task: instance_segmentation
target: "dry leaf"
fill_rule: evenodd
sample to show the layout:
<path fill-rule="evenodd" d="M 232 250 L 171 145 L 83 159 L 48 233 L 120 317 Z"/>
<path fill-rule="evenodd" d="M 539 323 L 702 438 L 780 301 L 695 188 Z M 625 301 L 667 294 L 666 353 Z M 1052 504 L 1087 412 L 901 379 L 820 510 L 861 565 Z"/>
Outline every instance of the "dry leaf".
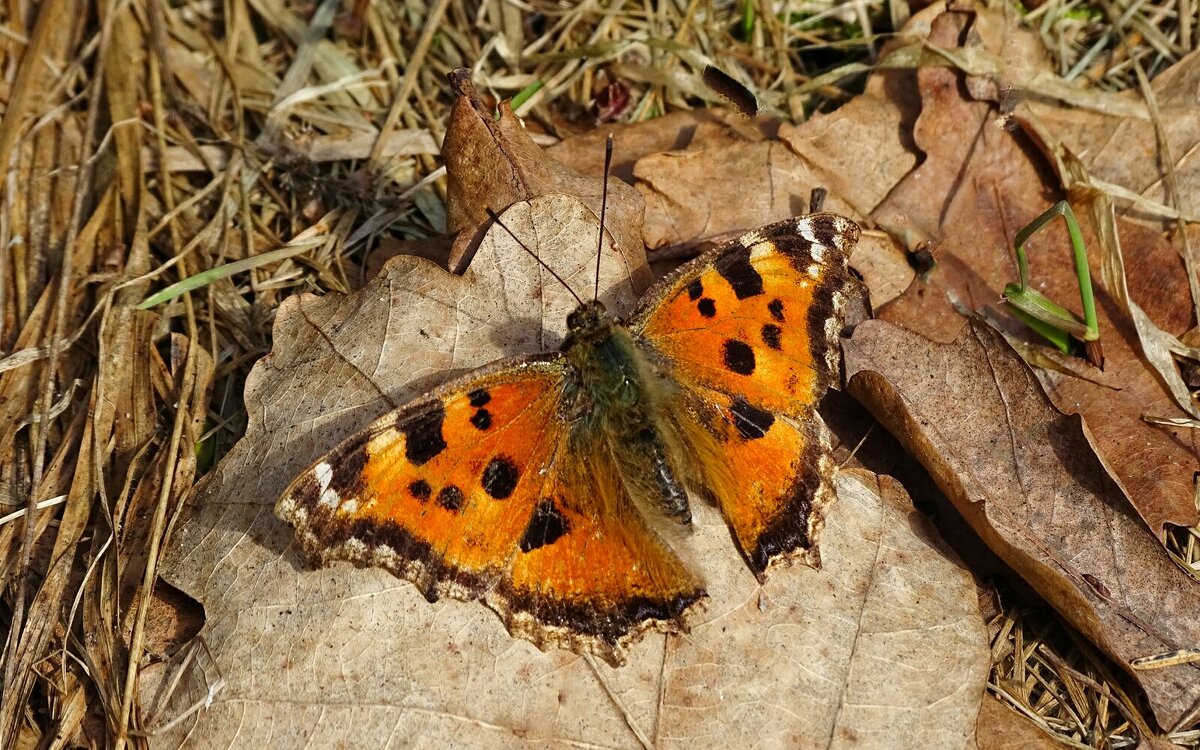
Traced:
<path fill-rule="evenodd" d="M 611 173 L 628 182 L 632 182 L 634 165 L 641 158 L 662 152 L 683 149 L 693 142 L 698 128 L 702 125 L 733 128 L 745 133 L 756 127 L 763 128 L 763 136 L 778 130 L 778 122 L 764 117 L 751 124 L 739 115 L 717 108 L 705 108 L 670 112 L 660 117 L 629 123 L 613 123 L 569 137 L 546 149 L 547 153 L 555 159 L 583 174 L 601 176 L 603 172 L 605 142 L 609 134 L 613 135 L 615 143 Z"/>
<path fill-rule="evenodd" d="M 807 212 L 813 187 L 824 187 L 837 197 L 825 201 L 824 209 L 859 218 L 869 212 L 894 184 L 915 165 L 915 157 L 893 135 L 916 116 L 917 96 L 899 82 L 913 75 L 907 71 L 882 71 L 871 78 L 865 93 L 830 115 L 817 117 L 798 128 L 763 116 L 753 121 L 719 110 L 692 110 L 573 136 L 549 148 L 546 152 L 582 173 L 602 175 L 604 139 L 610 130 L 615 138 L 613 174 L 636 182 L 647 198 L 646 246 L 655 250 L 654 259 L 691 255 L 747 229 Z M 875 305 L 885 304 L 905 290 L 915 275 L 900 245 L 882 232 L 865 232 L 851 262 L 863 276 Z M 771 197 L 766 201 L 744 200 L 758 190 Z M 864 158 L 862 144 L 875 149 Z"/>
<path fill-rule="evenodd" d="M 1078 415 L 1064 415 L 1051 404 L 1031 371 L 995 330 L 973 321 L 953 344 L 938 344 L 889 323 L 874 321 L 859 326 L 844 347 L 849 390 L 919 459 L 977 533 L 1060 613 L 1132 674 L 1144 690 L 1161 726 L 1171 729 L 1200 702 L 1200 665 L 1180 666 L 1149 672 L 1130 671 L 1130 660 L 1200 643 L 1200 587 L 1174 564 L 1132 512 L 1124 496 L 1089 447 L 1084 420 Z"/>
<path fill-rule="evenodd" d="M 984 309 L 1012 337 L 1038 345 L 1041 341 L 1000 305 L 1005 283 L 1018 279 L 1011 241 L 1016 232 L 1055 201 L 1046 182 L 1047 166 L 1021 134 L 1008 128 L 992 104 L 963 98 L 962 75 L 951 68 L 935 67 L 918 70 L 923 108 L 913 136 L 928 158 L 895 188 L 872 216 L 878 223 L 915 241 L 932 240 L 937 244 L 938 269 L 880 312 L 880 317 L 944 342 L 953 339 L 964 323 L 959 311 Z M 1143 355 L 1131 322 L 1097 283 L 1097 310 L 1106 361 L 1103 384 L 1043 369 L 1038 371 L 1060 409 L 1080 412 L 1087 419 L 1095 446 L 1151 529 L 1160 535 L 1167 524 L 1191 526 L 1200 520 L 1193 498 L 1193 474 L 1198 468 L 1196 434 L 1185 428 L 1146 424 L 1143 415 L 1184 416 Z M 1157 232 L 1126 221 L 1119 224 L 1126 257 L 1138 259 L 1126 269 L 1131 293 L 1167 330 L 1182 331 L 1190 322 L 1187 283 L 1177 251 Z M 1037 289 L 1061 304 L 1077 308 L 1079 293 L 1064 224 L 1055 223 L 1031 239 L 1030 264 Z M 979 43 L 971 31 L 975 14 L 949 11 L 935 19 L 931 39 L 948 48 L 964 37 Z M 1099 244 L 1087 215 L 1080 215 L 1092 270 L 1100 269 Z M 1024 33 L 1009 27 L 1007 36 L 988 32 L 996 45 L 1025 49 Z M 946 138 L 947 132 L 966 133 L 966 137 Z"/>
<path fill-rule="evenodd" d="M 874 155 L 871 172 L 842 173 L 852 159 L 865 169 L 869 161 L 848 147 L 830 148 L 834 143 L 858 143 L 846 137 L 846 133 L 863 135 L 858 123 L 878 122 L 898 127 L 892 103 L 868 94 L 847 105 L 852 112 L 817 118 L 801 126 L 780 125 L 777 137 L 764 138 L 759 131 L 748 132 L 710 123 L 699 126 L 685 149 L 650 155 L 639 159 L 634 168 L 635 183 L 646 199 L 645 245 L 652 250 L 687 248 L 733 236 L 745 230 L 807 212 L 812 191 L 818 187 L 830 190 L 823 209 L 860 219 L 864 214 L 859 207 L 872 208 L 872 187 L 878 188 L 878 198 L 913 166 L 915 159 L 898 144 L 893 153 Z"/>
<path fill-rule="evenodd" d="M 492 223 L 488 210 L 500 213 L 514 203 L 542 195 L 561 194 L 576 196 L 598 216 L 601 212 L 604 180 L 581 174 L 549 157 L 532 141 L 506 101 L 499 104 L 497 119 L 475 92 L 465 71 L 458 71 L 450 78 L 459 95 L 453 108 L 442 149 L 447 171 L 447 229 L 456 236 L 449 257 L 450 270 L 461 274 L 471 262 L 479 242 Z M 630 186 L 616 179 L 608 181 L 606 228 L 612 232 L 621 258 L 630 270 L 630 280 L 639 294 L 649 286 L 650 275 L 642 249 L 641 230 L 644 208 L 640 195 Z"/>
<path fill-rule="evenodd" d="M 801 168 L 795 156 L 777 140 L 746 136 L 731 129 L 707 124 L 699 126 L 687 150 L 661 153 L 643 157 L 634 166 L 635 183 L 646 199 L 645 246 L 651 250 L 695 246 L 702 241 L 728 238 L 746 230 L 808 211 L 810 192 L 820 185 Z M 846 213 L 846 207 L 837 199 L 827 201 L 825 208 L 836 213 Z"/>
<path fill-rule="evenodd" d="M 202 745 L 291 745 L 429 740 L 458 745 L 521 746 L 550 740 L 630 747 L 643 738 L 676 747 L 720 737 L 739 746 L 767 737 L 786 746 L 822 747 L 834 741 L 887 746 L 899 731 L 936 746 L 968 746 L 988 666 L 988 651 L 973 579 L 943 546 L 894 481 L 844 475 L 823 535 L 821 572 L 800 566 L 780 570 L 761 589 L 736 551 L 718 511 L 701 503 L 695 531 L 679 541 L 680 550 L 706 578 L 711 600 L 686 637 L 650 636 L 631 649 L 626 666 L 615 670 L 593 659 L 562 651 L 540 652 L 529 642 L 511 638 L 495 615 L 477 602 L 427 602 L 412 585 L 383 572 L 342 565 L 314 571 L 299 556 L 290 527 L 273 516 L 273 503 L 293 475 L 344 435 L 456 370 L 507 355 L 555 348 L 573 301 L 500 226 L 491 227 L 465 276 L 452 276 L 428 261 L 405 256 L 390 260 L 383 273 L 355 295 L 290 298 L 277 316 L 274 351 L 257 365 L 247 386 L 248 432 L 192 500 L 190 517 L 178 526 L 164 565 L 164 577 L 206 607 L 205 643 L 216 662 L 204 674 L 224 680 L 209 709 L 177 728 Z M 545 196 L 512 206 L 501 219 L 579 289 L 590 287 L 597 220 L 586 206 L 563 196 Z M 616 309 L 628 309 L 634 293 L 608 242 L 603 286 Z M 206 697 L 201 672 L 189 672 L 171 706 L 176 713 Z"/>

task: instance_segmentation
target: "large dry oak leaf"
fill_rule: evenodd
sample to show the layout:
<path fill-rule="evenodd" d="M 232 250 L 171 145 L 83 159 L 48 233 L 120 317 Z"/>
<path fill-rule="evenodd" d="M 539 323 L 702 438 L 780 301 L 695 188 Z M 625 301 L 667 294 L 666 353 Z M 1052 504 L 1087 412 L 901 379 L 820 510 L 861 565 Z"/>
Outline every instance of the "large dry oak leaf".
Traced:
<path fill-rule="evenodd" d="M 206 747 L 401 746 L 527 747 L 560 744 L 630 748 L 770 745 L 783 747 L 890 746 L 898 734 L 925 746 L 970 747 L 988 665 L 988 651 L 973 578 L 939 540 L 894 481 L 863 474 L 841 476 L 822 540 L 822 570 L 800 566 L 779 570 L 761 588 L 738 555 L 717 510 L 698 502 L 695 529 L 676 544 L 706 580 L 712 598 L 684 636 L 650 636 L 632 648 L 622 669 L 565 651 L 545 652 L 508 634 L 498 618 L 480 603 L 445 600 L 431 604 L 410 584 L 385 572 L 342 565 L 314 571 L 299 555 L 291 527 L 273 517 L 272 506 L 289 479 L 315 457 L 373 417 L 456 371 L 499 357 L 557 347 L 571 299 L 501 228 L 490 229 L 465 277 L 454 277 L 422 259 L 398 257 L 357 294 L 291 298 L 277 316 L 274 351 L 254 369 L 247 388 L 248 433 L 194 496 L 163 563 L 166 579 L 205 604 L 201 669 L 185 669 L 171 711 L 204 701 L 213 680 L 223 679 L 208 708 L 176 727 L 164 740 L 188 740 Z M 597 219 L 571 198 L 545 196 L 510 208 L 501 219 L 579 290 L 590 288 Z M 611 261 L 603 268 L 602 295 L 620 312 L 633 302 L 628 270 Z"/>

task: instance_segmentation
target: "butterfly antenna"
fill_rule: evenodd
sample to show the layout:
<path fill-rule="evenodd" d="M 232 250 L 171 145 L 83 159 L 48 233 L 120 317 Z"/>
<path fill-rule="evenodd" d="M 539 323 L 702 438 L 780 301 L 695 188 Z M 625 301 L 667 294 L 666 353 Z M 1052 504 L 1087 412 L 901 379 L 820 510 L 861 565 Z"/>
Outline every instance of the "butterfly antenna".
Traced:
<path fill-rule="evenodd" d="M 527 252 L 556 280 L 572 295 L 580 306 L 584 304 L 582 300 L 568 284 L 549 266 L 535 253 L 509 228 L 501 221 L 499 215 L 489 207 L 485 209 L 490 218 L 498 225 L 502 227 L 518 244 L 521 248 Z"/>
<path fill-rule="evenodd" d="M 598 291 L 600 280 L 600 266 L 602 253 L 604 226 L 606 210 L 609 177 L 613 151 L 613 136 L 610 132 L 606 140 L 604 169 L 603 176 L 602 203 L 600 217 L 600 226 L 596 259 L 594 301 L 598 300 Z"/>

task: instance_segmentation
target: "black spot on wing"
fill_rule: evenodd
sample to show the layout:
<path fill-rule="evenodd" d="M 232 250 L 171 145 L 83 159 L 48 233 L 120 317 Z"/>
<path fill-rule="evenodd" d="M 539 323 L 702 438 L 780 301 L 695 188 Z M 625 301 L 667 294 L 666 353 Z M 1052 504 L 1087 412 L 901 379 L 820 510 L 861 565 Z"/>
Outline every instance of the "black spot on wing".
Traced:
<path fill-rule="evenodd" d="M 412 465 L 420 466 L 440 454 L 447 446 L 442 434 L 442 428 L 445 417 L 445 408 L 441 401 L 434 400 L 423 406 L 420 411 L 414 414 L 407 414 L 398 421 L 397 428 L 405 437 L 405 449 L 406 457 Z"/>
<path fill-rule="evenodd" d="M 426 502 L 432 496 L 432 489 L 428 482 L 423 479 L 413 481 L 407 488 L 411 496 L 421 502 Z"/>
<path fill-rule="evenodd" d="M 329 487 L 340 496 L 347 497 L 352 497 L 358 494 L 363 488 L 364 481 L 363 470 L 368 460 L 367 445 L 363 443 L 344 455 L 339 456 L 333 461 L 331 477 Z"/>
<path fill-rule="evenodd" d="M 691 300 L 694 301 L 701 297 L 703 293 L 703 285 L 700 279 L 696 279 L 687 284 L 687 291 Z"/>
<path fill-rule="evenodd" d="M 756 367 L 755 355 L 753 349 L 744 342 L 732 339 L 727 339 L 724 344 L 723 351 L 723 360 L 726 368 L 735 373 L 743 375 L 749 375 L 753 373 Z"/>
<path fill-rule="evenodd" d="M 468 397 L 470 406 L 477 408 L 481 407 L 490 402 L 491 398 L 490 393 L 485 389 L 474 389 L 468 393 Z"/>
<path fill-rule="evenodd" d="M 518 469 L 511 459 L 503 456 L 496 456 L 489 463 L 482 474 L 482 486 L 489 496 L 495 499 L 505 499 L 511 496 L 515 490 L 519 476 Z"/>
<path fill-rule="evenodd" d="M 698 310 L 703 317 L 708 318 L 713 318 L 716 314 L 716 306 L 714 300 L 707 298 L 703 298 L 698 303 Z"/>
<path fill-rule="evenodd" d="M 741 437 L 747 440 L 759 439 L 765 436 L 774 423 L 775 419 L 773 415 L 750 404 L 743 398 L 739 397 L 732 402 L 730 410 L 733 424 Z"/>
<path fill-rule="evenodd" d="M 714 268 L 732 287 L 736 296 L 740 300 L 759 295 L 764 293 L 763 279 L 751 262 L 749 249 L 743 247 L 718 260 Z"/>
<path fill-rule="evenodd" d="M 460 510 L 465 499 L 463 492 L 456 485 L 446 485 L 438 494 L 436 501 L 438 505 L 447 510 L 454 512 Z"/>
<path fill-rule="evenodd" d="M 772 323 L 762 325 L 761 335 L 764 342 L 770 349 L 779 350 L 783 349 L 781 340 L 782 330 L 780 326 Z"/>
<path fill-rule="evenodd" d="M 547 498 L 542 500 L 535 510 L 519 544 L 521 551 L 526 553 L 554 543 L 569 531 L 569 524 L 567 520 L 556 507 L 553 500 Z"/>
<path fill-rule="evenodd" d="M 471 424 L 481 431 L 485 431 L 490 428 L 492 421 L 492 417 L 490 413 L 487 409 L 480 408 L 474 413 L 470 419 Z"/>
<path fill-rule="evenodd" d="M 768 305 L 768 309 L 772 317 L 778 322 L 785 322 L 784 311 L 784 304 L 781 299 L 775 298 Z"/>

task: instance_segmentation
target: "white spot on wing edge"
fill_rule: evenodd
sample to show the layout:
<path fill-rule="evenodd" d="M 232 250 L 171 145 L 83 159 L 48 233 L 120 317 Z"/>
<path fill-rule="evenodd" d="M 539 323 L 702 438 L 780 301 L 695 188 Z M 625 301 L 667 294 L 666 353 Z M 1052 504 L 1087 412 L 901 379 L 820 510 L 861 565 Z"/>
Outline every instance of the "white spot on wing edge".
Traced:
<path fill-rule="evenodd" d="M 332 467 L 328 462 L 322 461 L 315 466 L 313 470 L 313 474 L 317 481 L 320 488 L 319 504 L 335 510 L 340 504 L 340 498 L 337 492 L 329 487 L 332 479 Z"/>
<path fill-rule="evenodd" d="M 740 236 L 737 241 L 746 247 L 752 247 L 761 242 L 763 238 L 761 232 L 758 230 L 752 230 Z"/>
<path fill-rule="evenodd" d="M 825 321 L 825 331 L 828 341 L 832 344 L 826 352 L 827 363 L 832 371 L 836 372 L 840 364 L 840 348 L 837 344 L 845 317 L 844 310 L 847 301 L 845 296 L 840 292 L 835 292 L 832 298 L 835 313 Z"/>
<path fill-rule="evenodd" d="M 809 251 L 812 259 L 818 263 L 823 261 L 824 254 L 826 247 L 824 243 L 819 240 L 813 231 L 812 226 L 810 222 L 805 221 L 800 223 L 798 228 L 801 236 L 811 244 Z"/>
<path fill-rule="evenodd" d="M 753 244 L 746 243 L 750 248 L 750 259 L 757 260 L 778 251 L 774 242 L 763 240 L 757 236 Z"/>

